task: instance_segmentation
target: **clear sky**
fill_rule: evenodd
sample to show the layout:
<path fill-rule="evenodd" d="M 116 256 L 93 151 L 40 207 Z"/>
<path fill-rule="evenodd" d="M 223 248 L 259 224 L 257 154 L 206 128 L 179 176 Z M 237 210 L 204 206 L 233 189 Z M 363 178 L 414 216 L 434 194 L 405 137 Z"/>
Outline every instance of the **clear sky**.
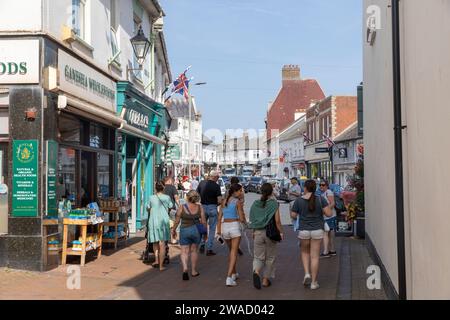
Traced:
<path fill-rule="evenodd" d="M 361 0 L 159 0 L 166 14 L 164 29 L 173 78 L 175 79 L 187 66 L 193 65 L 187 75 L 194 77 L 194 82 L 207 82 L 207 85 L 191 87 L 191 94 L 196 97 L 197 104 L 203 115 L 203 124 L 204 130 L 215 128 L 222 130 L 240 128 L 245 129 L 249 128 L 258 129 L 264 128 L 264 120 L 269 102 L 275 99 L 281 85 L 281 69 L 284 64 L 296 64 L 300 66 L 302 78 L 314 78 L 319 82 L 326 95 L 356 95 L 356 87 L 362 80 L 362 33 L 363 13 Z"/>

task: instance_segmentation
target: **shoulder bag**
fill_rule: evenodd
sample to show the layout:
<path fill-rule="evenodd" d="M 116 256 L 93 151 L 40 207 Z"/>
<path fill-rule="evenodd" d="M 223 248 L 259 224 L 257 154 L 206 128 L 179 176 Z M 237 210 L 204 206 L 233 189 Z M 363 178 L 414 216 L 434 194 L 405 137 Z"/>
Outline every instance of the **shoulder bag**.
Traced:
<path fill-rule="evenodd" d="M 195 224 L 200 235 L 201 236 L 207 235 L 207 228 L 201 223 L 200 218 L 196 218 L 195 220 Z M 190 215 L 192 215 L 191 211 L 189 209 L 187 204 L 185 204 L 184 207 Z"/>
<path fill-rule="evenodd" d="M 266 231 L 266 236 L 273 241 L 279 242 L 283 239 L 281 239 L 281 235 L 277 227 L 275 218 L 276 212 L 265 227 Z"/>

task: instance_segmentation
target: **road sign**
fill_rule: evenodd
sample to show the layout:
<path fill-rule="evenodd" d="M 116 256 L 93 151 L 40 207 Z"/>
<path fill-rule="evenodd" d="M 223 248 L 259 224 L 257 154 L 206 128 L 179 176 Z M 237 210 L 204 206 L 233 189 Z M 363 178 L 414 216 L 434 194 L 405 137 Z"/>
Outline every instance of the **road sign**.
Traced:
<path fill-rule="evenodd" d="M 329 148 L 323 147 L 325 148 L 315 148 L 315 153 L 329 153 Z"/>

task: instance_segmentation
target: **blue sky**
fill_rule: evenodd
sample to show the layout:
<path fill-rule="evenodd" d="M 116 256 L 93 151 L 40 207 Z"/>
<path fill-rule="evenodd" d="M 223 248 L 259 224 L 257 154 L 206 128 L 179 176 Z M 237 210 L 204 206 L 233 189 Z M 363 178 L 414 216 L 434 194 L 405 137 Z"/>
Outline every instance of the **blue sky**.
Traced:
<path fill-rule="evenodd" d="M 166 0 L 159 0 L 166 14 L 164 22 L 165 34 L 173 77 L 175 78 L 189 65 L 193 65 L 187 76 L 194 76 L 194 82 L 208 82 L 203 86 L 191 86 L 191 92 L 196 98 L 197 104 L 203 115 L 204 130 L 212 128 L 224 129 L 246 128 L 263 129 L 268 102 L 274 100 L 281 86 L 281 69 L 284 64 L 298 64 L 301 69 L 302 78 L 313 78 L 318 80 L 326 95 L 356 95 L 356 87 L 362 80 L 362 0 L 356 0 Z"/>

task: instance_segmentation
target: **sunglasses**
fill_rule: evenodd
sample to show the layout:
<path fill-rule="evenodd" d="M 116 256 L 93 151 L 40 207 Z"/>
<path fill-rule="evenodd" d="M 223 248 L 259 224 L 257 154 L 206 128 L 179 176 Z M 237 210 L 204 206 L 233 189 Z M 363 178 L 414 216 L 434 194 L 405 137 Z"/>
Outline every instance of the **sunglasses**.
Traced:
<path fill-rule="evenodd" d="M 326 186 L 326 184 L 320 184 L 320 186 Z"/>

